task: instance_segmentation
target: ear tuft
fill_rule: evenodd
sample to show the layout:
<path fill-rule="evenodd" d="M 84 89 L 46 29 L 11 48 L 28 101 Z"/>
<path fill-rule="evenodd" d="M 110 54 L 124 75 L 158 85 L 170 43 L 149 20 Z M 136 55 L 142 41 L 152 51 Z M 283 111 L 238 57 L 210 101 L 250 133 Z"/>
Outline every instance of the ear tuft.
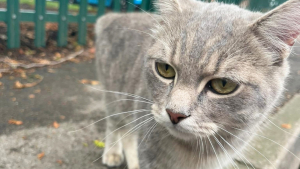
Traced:
<path fill-rule="evenodd" d="M 282 51 L 289 47 L 293 46 L 296 38 L 300 35 L 300 0 L 290 0 L 273 10 L 269 12 L 265 15 L 257 20 L 251 27 L 253 31 L 258 37 L 264 41 L 262 42 L 266 44 L 272 46 L 272 50 Z"/>
<path fill-rule="evenodd" d="M 182 12 L 185 5 L 190 1 L 192 0 L 156 0 L 154 3 L 159 12 L 163 15 L 168 14 L 180 13 Z"/>

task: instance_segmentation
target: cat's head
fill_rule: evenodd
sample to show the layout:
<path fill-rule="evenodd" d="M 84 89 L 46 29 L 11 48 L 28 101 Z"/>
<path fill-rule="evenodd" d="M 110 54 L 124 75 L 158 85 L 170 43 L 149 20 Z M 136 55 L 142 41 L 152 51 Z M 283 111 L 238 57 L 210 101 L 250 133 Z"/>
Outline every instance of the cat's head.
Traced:
<path fill-rule="evenodd" d="M 160 14 L 157 20 L 157 25 L 153 29 L 155 42 L 148 52 L 146 63 L 146 75 L 149 87 L 153 97 L 154 103 L 152 107 L 152 112 L 157 122 L 166 127 L 171 134 L 179 138 L 186 139 L 208 136 L 225 128 L 229 131 L 231 127 L 242 128 L 248 128 L 263 121 L 268 114 L 276 104 L 284 89 L 284 83 L 289 71 L 287 59 L 295 39 L 300 34 L 300 0 L 291 0 L 267 14 L 255 13 L 242 9 L 236 6 L 217 3 L 207 3 L 190 0 L 158 0 L 157 4 Z"/>

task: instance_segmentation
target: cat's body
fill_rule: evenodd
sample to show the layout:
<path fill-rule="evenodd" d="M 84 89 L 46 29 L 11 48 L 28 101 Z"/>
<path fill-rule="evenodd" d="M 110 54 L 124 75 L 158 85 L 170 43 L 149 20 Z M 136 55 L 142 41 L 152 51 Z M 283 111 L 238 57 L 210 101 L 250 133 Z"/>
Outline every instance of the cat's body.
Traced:
<path fill-rule="evenodd" d="M 129 169 L 199 169 L 215 169 L 233 162 L 232 158 L 237 156 L 247 162 L 240 153 L 242 148 L 252 137 L 235 128 L 256 132 L 255 128 L 263 122 L 277 102 L 283 90 L 284 81 L 288 73 L 288 65 L 286 59 L 289 53 L 290 40 L 300 33 L 300 23 L 291 18 L 292 25 L 285 29 L 278 31 L 278 41 L 274 42 L 276 32 L 272 35 L 273 28 L 283 26 L 275 20 L 283 19 L 275 15 L 280 12 L 285 16 L 287 8 L 294 12 L 300 9 L 300 0 L 294 0 L 270 14 L 253 13 L 235 6 L 215 3 L 210 4 L 188 0 L 158 0 L 161 16 L 153 14 L 110 14 L 99 19 L 96 26 L 97 68 L 99 77 L 104 86 L 105 90 L 135 94 L 126 96 L 122 94 L 106 93 L 104 98 L 107 105 L 107 115 L 126 112 L 122 115 L 117 115 L 108 119 L 106 145 L 103 161 L 107 166 L 119 166 L 124 159 L 123 150 Z M 227 78 L 237 82 L 238 88 L 227 95 L 220 95 L 210 91 L 208 83 L 215 78 Z M 172 66 L 176 73 L 175 79 L 164 78 L 159 75 L 155 66 L 158 62 L 162 62 Z M 135 133 L 125 135 L 137 124 L 137 117 L 139 122 L 147 120 L 135 128 L 140 132 L 139 142 Z M 175 122 L 170 117 L 175 114 L 184 115 L 184 120 Z M 283 31 L 291 28 L 290 34 Z M 299 14 L 295 14 L 295 18 L 300 20 Z M 151 109 L 152 115 L 144 109 Z M 129 112 L 133 110 L 141 110 L 136 112 Z M 275 21 L 271 23 L 273 17 Z"/>

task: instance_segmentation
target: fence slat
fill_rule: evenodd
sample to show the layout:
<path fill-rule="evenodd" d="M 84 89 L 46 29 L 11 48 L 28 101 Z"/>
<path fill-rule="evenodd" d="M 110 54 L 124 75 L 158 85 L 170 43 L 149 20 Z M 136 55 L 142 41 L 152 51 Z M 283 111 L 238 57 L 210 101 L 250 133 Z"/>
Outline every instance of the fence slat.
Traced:
<path fill-rule="evenodd" d="M 127 11 L 129 12 L 133 12 L 135 8 L 134 1 L 135 0 L 128 0 L 127 7 Z"/>
<path fill-rule="evenodd" d="M 67 45 L 67 38 L 68 20 L 68 4 L 69 0 L 60 0 L 59 11 L 59 15 L 58 22 L 59 26 L 58 31 L 58 46 L 63 46 Z"/>
<path fill-rule="evenodd" d="M 78 43 L 82 45 L 85 45 L 86 43 L 87 25 L 87 11 L 88 13 L 87 9 L 88 3 L 87 5 L 87 0 L 81 0 L 80 3 L 79 19 L 78 22 Z"/>
<path fill-rule="evenodd" d="M 103 15 L 104 13 L 105 15 L 105 7 L 106 9 L 105 4 L 105 0 L 99 0 L 98 3 L 99 1 L 97 15 L 98 17 Z"/>
<path fill-rule="evenodd" d="M 142 0 L 141 9 L 145 11 L 147 11 L 149 8 L 149 0 Z"/>
<path fill-rule="evenodd" d="M 43 0 L 36 0 L 35 3 L 35 36 L 35 40 L 34 42 L 36 47 L 44 47 L 45 45 L 45 20 L 46 6 L 46 2 Z"/>
<path fill-rule="evenodd" d="M 115 12 L 119 12 L 121 9 L 121 0 L 114 0 L 113 3 L 113 11 Z"/>
<path fill-rule="evenodd" d="M 7 18 L 8 16 L 7 23 L 7 33 L 8 39 L 7 44 L 8 48 L 19 48 L 20 46 L 20 37 L 19 14 L 19 0 L 7 0 Z"/>

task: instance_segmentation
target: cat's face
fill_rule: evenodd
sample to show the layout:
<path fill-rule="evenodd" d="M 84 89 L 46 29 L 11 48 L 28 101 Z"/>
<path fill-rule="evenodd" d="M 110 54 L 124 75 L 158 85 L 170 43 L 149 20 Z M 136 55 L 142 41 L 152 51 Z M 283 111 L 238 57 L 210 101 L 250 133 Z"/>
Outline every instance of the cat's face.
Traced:
<path fill-rule="evenodd" d="M 180 12 L 166 13 L 161 16 L 162 22 L 155 30 L 156 41 L 150 49 L 145 63 L 148 85 L 153 97 L 152 113 L 158 123 L 166 127 L 170 133 L 176 137 L 187 140 L 209 136 L 223 129 L 229 130 L 233 128 L 250 128 L 262 122 L 275 105 L 283 90 L 284 82 L 288 72 L 288 65 L 286 59 L 289 52 L 289 45 L 277 46 L 264 40 L 268 38 L 261 35 L 266 28 L 256 27 L 255 22 L 263 14 L 257 13 L 252 13 L 234 6 L 229 5 L 211 4 L 190 1 L 183 6 L 180 6 Z M 163 0 L 162 6 L 167 6 Z"/>

